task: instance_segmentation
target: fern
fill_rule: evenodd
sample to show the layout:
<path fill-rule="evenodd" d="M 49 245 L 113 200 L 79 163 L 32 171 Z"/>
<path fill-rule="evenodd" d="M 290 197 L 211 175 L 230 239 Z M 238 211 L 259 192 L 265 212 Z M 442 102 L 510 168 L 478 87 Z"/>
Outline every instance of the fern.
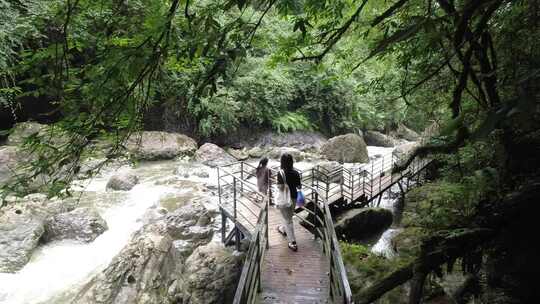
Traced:
<path fill-rule="evenodd" d="M 304 131 L 309 130 L 314 130 L 314 124 L 307 118 L 305 114 L 298 112 L 286 112 L 286 113 L 272 120 L 272 126 L 278 133 L 289 132 L 304 130 Z"/>

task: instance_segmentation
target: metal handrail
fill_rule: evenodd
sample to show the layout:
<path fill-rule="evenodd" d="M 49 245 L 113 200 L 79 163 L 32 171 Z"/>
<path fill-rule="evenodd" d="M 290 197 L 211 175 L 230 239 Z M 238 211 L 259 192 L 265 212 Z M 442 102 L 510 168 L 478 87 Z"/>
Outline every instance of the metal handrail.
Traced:
<path fill-rule="evenodd" d="M 258 219 L 257 225 L 250 244 L 242 270 L 242 271 L 232 304 L 256 303 L 258 293 L 261 289 L 261 284 L 262 262 L 264 259 L 265 252 L 268 246 L 268 196 L 266 196 L 264 203 L 265 208 L 262 208 Z"/>
<path fill-rule="evenodd" d="M 331 279 L 330 290 L 330 294 L 333 299 L 340 296 L 342 297 L 342 303 L 348 304 L 352 304 L 352 294 L 340 250 L 339 242 L 336 235 L 332 218 L 327 200 L 321 195 L 319 190 L 307 184 L 302 184 L 302 189 L 311 191 L 312 198 L 306 197 L 306 204 L 298 209 L 306 211 L 313 216 L 314 222 L 308 220 L 298 216 L 295 216 L 300 220 L 308 223 L 308 225 L 314 228 L 315 235 L 322 239 L 324 243 L 323 247 L 325 255 L 329 258 Z M 335 290 L 336 286 L 332 280 L 336 277 L 340 279 L 337 281 L 338 290 Z M 315 210 L 311 210 L 307 207 L 310 203 Z M 322 225 L 323 230 L 319 229 L 320 225 Z M 323 217 L 318 216 L 322 213 Z"/>
<path fill-rule="evenodd" d="M 330 295 L 334 301 L 349 304 L 353 303 L 351 291 L 332 217 L 328 202 L 329 190 L 337 189 L 337 186 L 329 186 L 331 178 L 335 178 L 341 174 L 341 179 L 340 183 L 341 195 L 350 195 L 351 199 L 355 197 L 356 190 L 354 188 L 358 186 L 362 192 L 372 197 L 378 188 L 379 192 L 395 182 L 394 177 L 391 171 L 396 159 L 393 154 L 391 159 L 385 161 L 384 157 L 373 163 L 350 170 L 343 167 L 332 171 L 321 168 L 312 168 L 310 176 L 301 179 L 303 190 L 311 195 L 306 195 L 306 205 L 297 209 L 304 210 L 308 213 L 308 218 L 296 217 L 311 227 L 313 233 L 323 241 L 323 251 L 329 260 L 330 268 Z M 268 195 L 264 195 L 264 208 L 261 208 L 255 229 L 242 272 L 233 303 L 237 304 L 244 303 L 255 303 L 257 293 L 261 287 L 261 262 L 264 258 L 264 254 L 268 244 L 268 207 L 271 194 L 272 181 L 276 180 L 278 174 L 273 174 L 274 169 L 270 168 L 270 187 Z M 259 195 L 263 195 L 254 190 L 255 185 L 233 175 L 246 172 L 242 162 L 225 165 L 231 167 L 236 164 L 241 164 L 240 172 L 231 173 L 223 167 L 219 168 L 226 173 L 225 177 L 231 176 L 239 182 L 242 187 L 246 187 Z M 405 176 L 412 178 L 425 168 L 431 161 L 423 159 L 414 163 L 406 173 L 401 173 L 399 179 Z M 322 195 L 320 181 L 323 176 L 324 191 L 326 195 Z M 383 175 L 390 171 L 389 179 L 383 180 Z M 371 165 L 371 172 L 365 169 Z M 248 167 L 256 168 L 246 163 Z M 233 182 L 233 187 L 239 185 Z M 378 168 L 376 172 L 374 163 Z M 309 180 L 313 185 L 308 185 Z"/>

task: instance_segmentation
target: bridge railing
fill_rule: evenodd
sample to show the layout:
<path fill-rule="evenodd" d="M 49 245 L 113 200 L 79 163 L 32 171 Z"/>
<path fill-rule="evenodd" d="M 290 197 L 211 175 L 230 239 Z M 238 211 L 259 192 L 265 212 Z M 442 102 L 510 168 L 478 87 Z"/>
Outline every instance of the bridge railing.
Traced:
<path fill-rule="evenodd" d="M 264 202 L 264 207 L 260 212 L 256 228 L 251 237 L 251 241 L 242 270 L 242 272 L 237 287 L 233 303 L 234 304 L 256 303 L 258 296 L 258 294 L 261 290 L 261 277 L 265 253 L 268 246 L 268 198 L 267 196 Z"/>
<path fill-rule="evenodd" d="M 257 227 L 261 211 L 268 207 L 265 206 L 271 198 L 266 194 L 261 193 L 257 191 L 256 185 L 246 180 L 247 176 L 246 169 L 248 164 L 238 162 L 226 165 L 218 168 L 218 182 L 219 202 L 220 210 L 222 214 L 222 241 L 227 244 L 234 238 L 238 249 L 240 246 L 240 240 L 245 236 L 251 237 Z M 227 237 L 227 220 L 231 220 L 235 226 Z"/>
<path fill-rule="evenodd" d="M 321 239 L 323 252 L 328 259 L 330 268 L 329 274 L 330 288 L 330 294 L 331 298 L 334 303 L 343 303 L 348 304 L 353 303 L 352 299 L 352 295 L 346 271 L 341 254 L 339 242 L 336 235 L 333 221 L 329 206 L 327 202 L 318 190 L 308 185 L 303 185 L 304 191 L 308 189 L 310 194 L 306 197 L 306 201 L 305 205 L 299 208 L 308 216 L 296 216 L 304 225 L 311 229 L 315 236 Z"/>

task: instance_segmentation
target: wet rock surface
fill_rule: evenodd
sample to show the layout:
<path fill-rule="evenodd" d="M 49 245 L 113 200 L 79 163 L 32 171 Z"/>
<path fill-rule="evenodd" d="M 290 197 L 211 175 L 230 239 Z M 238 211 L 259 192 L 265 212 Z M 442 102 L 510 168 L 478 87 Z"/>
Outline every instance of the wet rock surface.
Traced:
<path fill-rule="evenodd" d="M 18 123 L 12 128 L 9 136 L 6 143 L 9 145 L 19 145 L 24 142 L 26 138 L 32 135 L 41 133 L 46 127 L 46 125 L 41 124 L 34 122 L 21 122 L 23 123 Z"/>
<path fill-rule="evenodd" d="M 290 154 L 296 162 L 297 161 L 303 161 L 306 156 L 306 154 L 299 150 L 295 148 L 287 147 L 275 147 L 268 151 L 268 156 L 273 159 L 279 160 L 282 154 Z"/>
<path fill-rule="evenodd" d="M 250 155 L 246 149 L 238 149 L 231 148 L 227 149 L 227 153 L 228 153 L 232 156 L 237 160 L 239 161 L 243 161 L 248 159 Z"/>
<path fill-rule="evenodd" d="M 18 161 L 20 160 L 20 156 L 16 147 L 8 146 L 0 147 L 0 185 L 10 180 L 14 176 L 16 167 L 18 166 Z"/>
<path fill-rule="evenodd" d="M 337 136 L 330 139 L 321 147 L 321 154 L 329 160 L 351 163 L 355 162 L 362 163 L 368 162 L 369 160 L 366 143 L 364 141 L 360 136 L 351 133 L 349 134 Z"/>
<path fill-rule="evenodd" d="M 382 208 L 362 208 L 358 209 L 353 209 L 346 211 L 337 217 L 335 225 L 336 234 L 340 237 L 350 240 L 360 240 L 368 238 L 381 233 L 391 225 L 393 220 L 393 215 L 390 210 Z"/>
<path fill-rule="evenodd" d="M 139 178 L 134 172 L 130 171 L 124 171 L 116 174 L 111 177 L 108 182 L 106 186 L 107 189 L 118 190 L 128 191 L 132 189 L 135 185 L 139 183 Z"/>
<path fill-rule="evenodd" d="M 406 161 L 407 159 L 414 151 L 419 145 L 419 143 L 415 142 L 407 142 L 409 143 L 402 144 L 398 146 L 394 149 L 393 154 L 397 157 L 398 161 Z"/>
<path fill-rule="evenodd" d="M 377 131 L 365 131 L 363 137 L 367 145 L 373 146 L 388 147 L 394 147 L 395 143 L 394 139 L 389 136 L 386 135 Z"/>
<path fill-rule="evenodd" d="M 178 303 L 228 303 L 234 294 L 235 288 L 241 269 L 241 258 L 219 244 L 209 243 L 213 235 L 212 222 L 212 213 L 197 202 L 193 202 L 155 219 L 146 225 L 133 236 L 131 240 L 113 260 L 105 270 L 96 276 L 79 292 L 74 301 L 76 303 L 153 303 L 157 304 Z"/>
<path fill-rule="evenodd" d="M 107 224 L 95 209 L 83 207 L 85 208 L 78 208 L 72 211 L 56 215 L 49 218 L 45 224 L 45 232 L 43 235 L 43 241 L 48 242 L 56 240 L 61 240 L 65 239 L 74 240 L 87 243 L 94 240 L 108 228 Z"/>
<path fill-rule="evenodd" d="M 236 285 L 240 276 L 242 265 L 242 256 L 232 253 L 230 249 L 225 248 L 220 244 L 211 243 L 205 246 L 199 247 L 195 250 L 187 260 L 184 267 L 184 275 L 179 284 L 179 289 L 182 293 L 177 293 L 177 295 L 181 294 L 182 303 L 205 304 L 232 303 L 236 289 Z"/>
<path fill-rule="evenodd" d="M 135 158 L 143 160 L 153 160 L 172 159 L 179 156 L 188 155 L 192 155 L 197 149 L 197 144 L 195 140 L 185 135 L 177 133 L 172 133 L 157 131 L 144 131 L 131 135 L 127 142 L 127 146 L 128 150 Z"/>
<path fill-rule="evenodd" d="M 196 151 L 195 156 L 195 160 L 196 160 L 206 165 L 213 167 L 224 165 L 236 161 L 236 159 L 225 151 L 225 150 L 214 144 L 210 143 L 205 143 Z"/>
<path fill-rule="evenodd" d="M 297 149 L 304 152 L 307 151 L 314 151 L 319 150 L 322 146 L 327 140 L 325 136 L 320 133 L 314 132 L 308 132 L 296 131 L 298 132 L 285 133 L 281 134 L 271 133 L 266 133 L 260 136 L 259 140 L 254 143 L 254 146 L 267 147 L 289 147 Z"/>
<path fill-rule="evenodd" d="M 29 212 L 18 209 L 6 212 L 0 216 L 0 272 L 14 272 L 20 270 L 29 260 L 33 251 L 38 245 L 40 239 L 44 232 L 44 219 Z"/>
<path fill-rule="evenodd" d="M 404 125 L 403 124 L 399 124 L 396 129 L 390 132 L 391 135 L 397 138 L 401 138 L 406 140 L 409 141 L 416 141 L 420 139 L 420 135 L 416 132 L 410 129 Z"/>

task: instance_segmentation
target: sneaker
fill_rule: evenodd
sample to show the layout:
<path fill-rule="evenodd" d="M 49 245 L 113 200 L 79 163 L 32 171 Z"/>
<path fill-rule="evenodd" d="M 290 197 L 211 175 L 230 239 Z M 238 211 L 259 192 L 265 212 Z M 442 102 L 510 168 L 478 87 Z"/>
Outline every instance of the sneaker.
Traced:
<path fill-rule="evenodd" d="M 298 249 L 296 242 L 290 242 L 292 243 L 288 243 L 288 246 L 291 250 L 296 252 Z"/>
<path fill-rule="evenodd" d="M 279 233 L 283 236 L 286 237 L 287 235 L 286 231 L 285 231 L 283 226 L 277 226 L 276 228 L 278 232 Z"/>

